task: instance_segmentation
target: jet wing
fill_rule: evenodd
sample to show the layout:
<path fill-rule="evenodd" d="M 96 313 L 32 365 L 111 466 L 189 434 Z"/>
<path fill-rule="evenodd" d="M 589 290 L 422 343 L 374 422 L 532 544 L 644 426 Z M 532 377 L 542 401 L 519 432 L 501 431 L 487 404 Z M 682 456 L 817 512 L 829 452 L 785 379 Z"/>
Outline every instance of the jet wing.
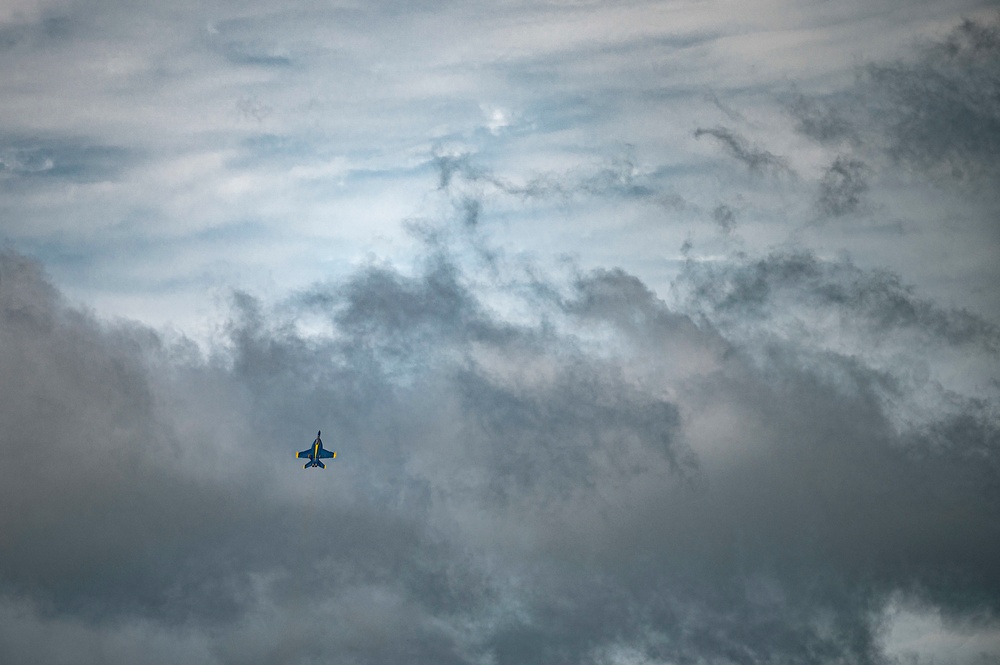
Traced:
<path fill-rule="evenodd" d="M 310 458 L 310 456 L 312 452 L 312 448 L 300 451 L 301 452 L 296 453 L 296 457 L 299 458 Z"/>
<path fill-rule="evenodd" d="M 321 458 L 336 458 L 336 451 L 329 451 L 325 449 L 321 449 L 319 456 Z"/>

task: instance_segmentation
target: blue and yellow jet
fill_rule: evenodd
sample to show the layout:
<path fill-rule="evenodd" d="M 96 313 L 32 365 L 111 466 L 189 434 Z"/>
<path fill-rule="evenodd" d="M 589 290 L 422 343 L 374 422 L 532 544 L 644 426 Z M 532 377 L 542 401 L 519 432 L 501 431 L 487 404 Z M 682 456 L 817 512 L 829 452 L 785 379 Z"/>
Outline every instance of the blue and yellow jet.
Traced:
<path fill-rule="evenodd" d="M 308 458 L 310 461 L 303 466 L 306 469 L 311 467 L 326 468 L 326 464 L 319 460 L 327 458 L 336 458 L 337 452 L 325 450 L 320 436 L 321 432 L 317 431 L 317 436 L 311 447 L 296 454 L 296 458 Z"/>

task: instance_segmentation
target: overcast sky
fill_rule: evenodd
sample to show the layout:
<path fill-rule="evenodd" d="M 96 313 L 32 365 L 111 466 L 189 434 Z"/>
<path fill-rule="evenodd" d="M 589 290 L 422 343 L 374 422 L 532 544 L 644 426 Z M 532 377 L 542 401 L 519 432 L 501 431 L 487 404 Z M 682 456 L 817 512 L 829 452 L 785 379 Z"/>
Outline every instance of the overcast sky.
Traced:
<path fill-rule="evenodd" d="M 656 665 L 814 663 L 881 665 L 983 665 L 1000 660 L 1000 20 L 997 2 L 892 0 L 361 2 L 297 3 L 6 0 L 0 8 L 0 662 L 9 663 L 388 663 Z M 337 459 L 318 471 L 293 458 L 320 430 Z"/>

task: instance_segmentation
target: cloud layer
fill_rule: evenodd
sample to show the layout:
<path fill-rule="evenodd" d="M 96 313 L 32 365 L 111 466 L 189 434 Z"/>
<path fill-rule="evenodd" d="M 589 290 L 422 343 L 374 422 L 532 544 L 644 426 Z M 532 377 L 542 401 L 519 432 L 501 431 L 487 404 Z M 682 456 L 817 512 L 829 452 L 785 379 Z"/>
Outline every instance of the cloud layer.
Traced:
<path fill-rule="evenodd" d="M 58 663 L 69 642 L 84 643 L 83 659 L 126 663 L 138 642 L 161 644 L 157 658 L 198 662 L 311 662 L 332 657 L 372 663 L 410 659 L 422 662 L 883 662 L 883 615 L 898 598 L 935 608 L 956 620 L 997 621 L 1000 440 L 993 397 L 955 392 L 917 420 L 906 415 L 924 396 L 904 366 L 880 365 L 877 355 L 858 354 L 868 340 L 904 337 L 910 354 L 932 348 L 996 363 L 997 331 L 987 323 L 921 303 L 885 276 L 807 256 L 774 256 L 722 273 L 691 266 L 685 284 L 691 299 L 682 310 L 669 307 L 638 279 L 620 270 L 573 271 L 560 278 L 492 254 L 493 280 L 467 268 L 468 229 L 458 207 L 450 224 L 422 236 L 422 257 L 410 272 L 374 264 L 273 306 L 237 292 L 224 341 L 206 356 L 183 338 L 169 339 L 137 324 L 108 324 L 67 305 L 32 261 L 7 252 L 0 271 L 4 375 L 24 377 L 3 399 L 4 504 L 2 588 L 8 628 L 0 638 L 6 661 L 41 654 Z M 312 424 L 340 454 L 325 474 L 301 472 L 291 454 L 308 442 Z M 836 314 L 840 323 L 783 336 L 789 311 L 809 320 L 816 311 Z M 501 307 L 490 295 L 497 286 L 516 297 Z M 310 317 L 328 332 L 301 331 L 296 322 Z"/>
<path fill-rule="evenodd" d="M 0 662 L 595 663 L 600 665 L 808 663 L 986 663 L 1000 657 L 1000 352 L 996 170 L 997 19 L 977 3 L 886 2 L 765 4 L 746 10 L 710 3 L 507 3 L 476 5 L 192 6 L 179 13 L 136 2 L 134 14 L 100 2 L 25 5 L 0 11 L 0 155 L 0 373 L 0 501 Z M 319 430 L 338 457 L 325 471 L 303 471 L 294 456 Z"/>

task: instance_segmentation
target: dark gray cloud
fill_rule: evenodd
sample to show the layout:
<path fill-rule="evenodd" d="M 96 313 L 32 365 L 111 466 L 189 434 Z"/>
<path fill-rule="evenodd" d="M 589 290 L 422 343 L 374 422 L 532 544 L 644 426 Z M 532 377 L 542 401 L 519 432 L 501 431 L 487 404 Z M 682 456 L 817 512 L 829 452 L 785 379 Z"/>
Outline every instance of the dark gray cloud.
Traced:
<path fill-rule="evenodd" d="M 846 327 L 863 329 L 872 336 L 906 332 L 950 346 L 970 346 L 993 354 L 1000 350 L 1000 331 L 994 323 L 961 309 L 947 309 L 919 296 L 894 273 L 881 270 L 864 270 L 848 259 L 825 261 L 808 252 L 775 252 L 768 256 L 719 265 L 690 263 L 680 281 L 690 290 L 692 304 L 706 312 L 740 325 L 755 321 L 768 323 L 779 316 L 799 316 L 804 322 L 817 315 L 835 313 Z"/>
<path fill-rule="evenodd" d="M 789 105 L 801 132 L 822 142 L 848 141 L 863 149 L 880 148 L 892 158 L 936 177 L 954 181 L 980 183 L 995 176 L 1000 157 L 1000 106 L 997 102 L 1000 65 L 1000 28 L 995 18 L 991 21 L 965 20 L 942 40 L 923 44 L 912 59 L 873 63 L 861 67 L 853 87 L 821 98 L 798 97 Z"/>
<path fill-rule="evenodd" d="M 826 143 L 834 143 L 846 139 L 856 140 L 857 136 L 852 123 L 845 115 L 846 109 L 830 102 L 831 95 L 824 97 L 807 96 L 800 93 L 795 95 L 787 102 L 789 110 L 796 122 L 796 130 L 816 140 Z M 854 98 L 852 102 L 858 104 L 859 100 Z"/>
<path fill-rule="evenodd" d="M 570 172 L 542 172 L 534 174 L 523 182 L 516 182 L 497 174 L 477 163 L 472 154 L 448 155 L 436 154 L 431 162 L 438 174 L 439 189 L 446 190 L 457 187 L 461 182 L 486 185 L 508 195 L 526 199 L 553 198 L 566 200 L 574 196 L 620 197 L 626 199 L 643 199 L 656 200 L 657 195 L 663 196 L 659 183 L 655 182 L 653 176 L 639 173 L 634 157 L 627 146 L 625 152 L 596 168 L 580 169 Z"/>
<path fill-rule="evenodd" d="M 736 213 L 732 208 L 723 204 L 721 204 L 712 211 L 712 218 L 724 234 L 731 234 L 736 226 Z"/>
<path fill-rule="evenodd" d="M 818 204 L 821 211 L 824 215 L 836 217 L 855 213 L 862 207 L 863 198 L 869 187 L 866 177 L 869 171 L 863 161 L 839 156 L 824 173 L 820 183 L 820 190 L 818 198 Z"/>
<path fill-rule="evenodd" d="M 23 377 L 1 398 L 4 514 L 0 580 L 5 612 L 25 623 L 22 633 L 0 632 L 0 655 L 17 662 L 34 647 L 26 639 L 43 626 L 53 650 L 73 635 L 107 645 L 84 662 L 128 662 L 130 633 L 156 641 L 181 632 L 175 652 L 197 662 L 311 662 L 337 656 L 356 662 L 615 662 L 616 654 L 663 661 L 883 663 L 880 615 L 900 593 L 956 617 L 1000 614 L 996 506 L 1000 504 L 1000 432 L 990 400 L 954 396 L 950 408 L 901 429 L 892 411 L 914 395 L 861 355 L 831 351 L 817 339 L 771 337 L 760 355 L 754 331 L 724 318 L 780 324 L 782 311 L 840 312 L 879 332 L 917 330 L 924 343 L 995 356 L 997 331 L 977 319 L 923 302 L 891 276 L 797 254 L 688 272 L 689 314 L 669 308 L 641 280 L 621 270 L 581 271 L 564 283 L 495 256 L 494 275 L 533 312 L 532 322 L 515 323 L 488 303 L 443 234 L 426 234 L 423 260 L 411 274 L 372 265 L 274 306 L 237 292 L 225 336 L 207 356 L 190 344 L 130 323 L 108 324 L 67 305 L 31 260 L 7 252 L 0 263 L 0 362 L 5 376 Z M 292 456 L 318 427 L 339 457 L 324 474 L 303 472 Z M 327 321 L 330 333 L 301 334 L 295 322 L 306 316 Z"/>
<path fill-rule="evenodd" d="M 699 138 L 704 135 L 708 135 L 717 139 L 731 156 L 746 165 L 751 172 L 775 175 L 792 173 L 785 159 L 775 155 L 765 149 L 750 143 L 743 137 L 729 129 L 724 127 L 717 127 L 713 128 L 698 128 L 694 133 L 694 138 Z"/>
<path fill-rule="evenodd" d="M 268 603 L 308 619 L 306 608 L 328 593 L 370 595 L 354 588 L 384 588 L 391 597 L 400 584 L 421 598 L 389 603 L 416 653 L 441 651 L 439 631 L 411 614 L 427 604 L 462 605 L 450 595 L 475 596 L 474 580 L 451 592 L 438 564 L 461 577 L 459 559 L 446 553 L 402 511 L 379 504 L 378 494 L 364 492 L 342 503 L 316 485 L 305 498 L 273 473 L 278 458 L 287 469 L 297 469 L 290 438 L 273 416 L 315 423 L 317 410 L 352 412 L 367 420 L 371 404 L 387 409 L 390 393 L 375 377 L 352 378 L 358 366 L 341 369 L 318 361 L 328 349 L 312 348 L 293 337 L 263 331 L 247 297 L 237 298 L 231 360 L 204 361 L 189 345 L 170 346 L 150 330 L 128 326 L 105 327 L 86 314 L 68 309 L 30 261 L 6 253 L 1 271 L 4 373 L 19 376 L 19 390 L 4 393 L 3 455 L 5 512 L 0 586 L 6 598 L 26 598 L 37 604 L 42 621 L 65 621 L 68 616 L 113 634 L 115 624 L 140 619 L 162 627 L 201 625 L 216 631 L 253 612 L 264 593 Z M 313 393 L 307 405 L 298 401 L 308 390 L 277 400 L 278 384 L 325 386 L 334 392 Z M 32 648 L 7 634 L 0 650 L 19 663 Z M 359 657 L 364 661 L 403 648 L 378 643 Z M 325 429 L 331 442 L 352 425 L 351 418 L 338 418 L 339 424 Z M 384 482 L 392 476 L 369 467 L 371 477 Z M 359 410 L 346 405 L 358 399 L 369 407 Z M 275 363 L 292 374 L 275 373 Z M 408 493 L 392 491 L 393 501 Z"/>
<path fill-rule="evenodd" d="M 889 111 L 881 115 L 881 121 L 892 139 L 891 154 L 908 162 L 949 175 L 957 179 L 989 177 L 996 174 L 996 166 L 1000 161 L 1000 81 L 1000 25 L 996 21 L 985 24 L 966 19 L 944 42 L 928 47 L 917 62 L 870 65 L 865 72 L 866 83 L 883 94 Z"/>

